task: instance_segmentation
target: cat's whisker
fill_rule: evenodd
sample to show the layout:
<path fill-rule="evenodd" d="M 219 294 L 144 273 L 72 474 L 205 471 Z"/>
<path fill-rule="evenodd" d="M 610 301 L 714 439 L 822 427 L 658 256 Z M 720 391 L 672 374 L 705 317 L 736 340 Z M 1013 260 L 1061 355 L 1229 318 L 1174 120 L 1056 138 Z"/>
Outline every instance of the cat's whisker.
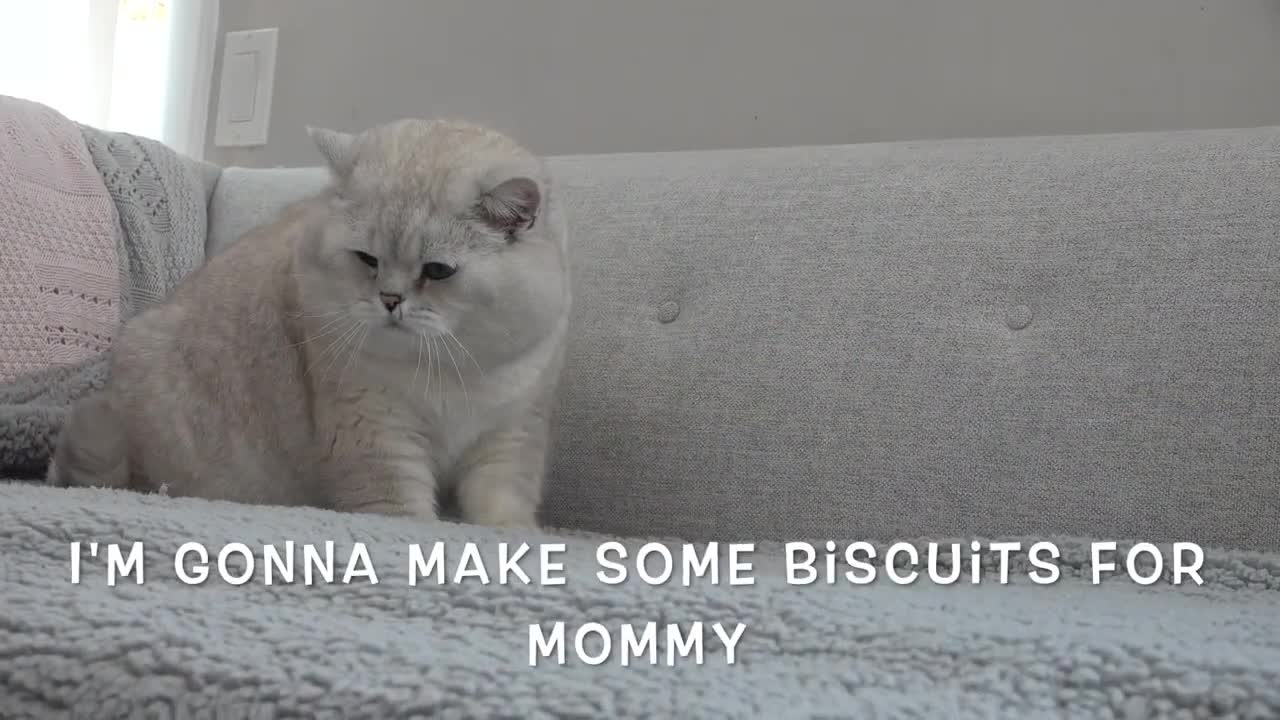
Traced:
<path fill-rule="evenodd" d="M 438 338 L 431 335 L 430 340 L 434 353 L 436 361 L 436 371 L 439 390 L 437 391 L 440 395 L 446 409 L 448 404 L 448 394 L 444 385 L 443 370 L 443 355 L 439 352 L 439 348 L 436 344 Z"/>
<path fill-rule="evenodd" d="M 321 382 L 327 376 L 327 372 L 332 366 L 344 347 L 359 331 L 361 324 L 359 321 L 354 321 L 340 337 L 330 343 L 316 360 L 312 367 L 319 364 L 321 359 L 328 358 L 325 367 L 322 371 Z"/>
<path fill-rule="evenodd" d="M 313 341 L 333 334 L 341 328 L 333 327 L 344 318 L 340 316 L 327 323 L 318 330 L 316 334 L 311 337 L 289 346 L 291 348 L 296 348 Z"/>
<path fill-rule="evenodd" d="M 330 317 L 347 313 L 345 309 L 341 309 L 328 312 L 310 314 L 308 313 L 288 313 L 287 316 L 294 319 L 314 319 Z"/>
<path fill-rule="evenodd" d="M 426 377 L 426 382 L 423 395 L 424 399 L 429 396 L 431 385 L 431 378 L 434 362 L 434 347 L 430 344 L 426 343 L 427 337 L 420 333 L 420 342 L 426 345 L 428 361 Z"/>
<path fill-rule="evenodd" d="M 460 384 L 464 397 L 464 403 L 469 416 L 471 413 L 471 408 L 469 400 L 469 396 L 463 375 L 449 347 L 447 342 L 442 339 L 441 342 L 454 368 Z"/>
<path fill-rule="evenodd" d="M 457 344 L 461 351 L 465 353 L 475 366 L 483 378 L 488 379 L 483 369 L 478 362 L 461 341 L 451 331 L 446 330 L 447 335 Z"/>
<path fill-rule="evenodd" d="M 340 375 L 338 381 L 340 391 L 347 371 L 353 359 L 362 351 L 363 345 L 369 335 L 370 329 L 366 324 L 359 340 L 352 349 L 348 351 L 348 358 Z"/>
<path fill-rule="evenodd" d="M 410 394 L 412 395 L 416 389 L 416 381 L 421 367 L 423 344 L 423 339 L 421 334 L 419 332 L 418 339 L 418 347 L 417 360 L 413 377 L 411 381 Z"/>
<path fill-rule="evenodd" d="M 349 333 L 343 337 L 337 350 L 329 358 L 322 372 L 321 383 L 326 379 L 329 372 L 337 363 L 345 351 L 359 333 L 359 328 L 355 328 Z"/>
<path fill-rule="evenodd" d="M 313 358 L 308 371 L 316 365 L 328 355 L 345 335 L 353 329 L 359 323 L 353 319 L 351 323 L 333 332 L 339 333 L 338 338 L 331 338 L 328 344 Z"/>

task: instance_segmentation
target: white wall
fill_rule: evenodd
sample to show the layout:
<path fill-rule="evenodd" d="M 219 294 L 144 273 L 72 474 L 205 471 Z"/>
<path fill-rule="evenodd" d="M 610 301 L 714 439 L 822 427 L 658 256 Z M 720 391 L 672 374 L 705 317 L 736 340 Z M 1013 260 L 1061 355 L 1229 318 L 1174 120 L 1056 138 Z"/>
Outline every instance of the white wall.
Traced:
<path fill-rule="evenodd" d="M 503 128 L 543 154 L 842 143 L 897 139 L 1097 132 L 1280 124 L 1280 0 L 221 0 L 221 31 L 280 27 L 279 50 L 269 145 L 250 149 L 209 148 L 211 161 L 245 165 L 309 165 L 317 161 L 302 127 L 308 123 L 350 130 L 405 116 L 460 115 Z"/>

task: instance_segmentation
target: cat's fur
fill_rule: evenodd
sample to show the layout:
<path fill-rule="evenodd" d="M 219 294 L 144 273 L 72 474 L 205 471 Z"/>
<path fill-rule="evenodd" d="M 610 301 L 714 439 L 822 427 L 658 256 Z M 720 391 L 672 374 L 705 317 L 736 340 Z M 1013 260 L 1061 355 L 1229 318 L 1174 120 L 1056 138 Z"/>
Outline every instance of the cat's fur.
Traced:
<path fill-rule="evenodd" d="M 461 122 L 405 120 L 354 136 L 316 128 L 310 132 L 333 173 L 329 190 L 290 206 L 277 221 L 248 234 L 184 281 L 169 300 L 130 321 L 113 348 L 111 377 L 105 391 L 77 405 L 59 441 L 49 479 L 52 484 L 122 487 L 244 502 L 315 506 L 427 518 L 437 517 L 437 491 L 454 490 L 463 520 L 494 525 L 533 526 L 545 469 L 552 401 L 562 362 L 570 301 L 566 223 L 543 163 L 501 134 Z M 426 279 L 423 266 L 431 261 L 457 267 L 448 279 Z M 377 258 L 377 269 L 368 266 L 356 251 Z"/>

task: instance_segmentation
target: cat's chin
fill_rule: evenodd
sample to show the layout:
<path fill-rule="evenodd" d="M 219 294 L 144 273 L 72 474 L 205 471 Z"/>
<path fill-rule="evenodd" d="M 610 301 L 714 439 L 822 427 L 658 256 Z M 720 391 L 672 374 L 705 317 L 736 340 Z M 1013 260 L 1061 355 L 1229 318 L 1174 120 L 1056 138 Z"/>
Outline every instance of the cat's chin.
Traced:
<path fill-rule="evenodd" d="M 381 359 L 414 361 L 422 344 L 430 342 L 430 337 L 437 334 L 433 332 L 420 331 L 400 323 L 379 323 L 370 327 L 364 347 L 365 352 Z"/>

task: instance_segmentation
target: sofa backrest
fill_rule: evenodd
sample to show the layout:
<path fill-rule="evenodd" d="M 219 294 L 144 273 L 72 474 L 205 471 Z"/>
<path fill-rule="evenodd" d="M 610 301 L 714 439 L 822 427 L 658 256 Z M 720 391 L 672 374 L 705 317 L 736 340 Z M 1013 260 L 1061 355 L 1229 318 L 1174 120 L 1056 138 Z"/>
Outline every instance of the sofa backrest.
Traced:
<path fill-rule="evenodd" d="M 555 158 L 551 166 L 568 203 L 574 232 L 575 306 L 546 518 L 549 524 L 630 534 L 709 538 L 878 538 L 969 535 L 1066 534 L 1280 549 L 1280 128 L 1265 129 Z M 326 180 L 321 170 L 255 170 L 225 169 L 213 199 L 211 247 L 214 251 Z"/>

